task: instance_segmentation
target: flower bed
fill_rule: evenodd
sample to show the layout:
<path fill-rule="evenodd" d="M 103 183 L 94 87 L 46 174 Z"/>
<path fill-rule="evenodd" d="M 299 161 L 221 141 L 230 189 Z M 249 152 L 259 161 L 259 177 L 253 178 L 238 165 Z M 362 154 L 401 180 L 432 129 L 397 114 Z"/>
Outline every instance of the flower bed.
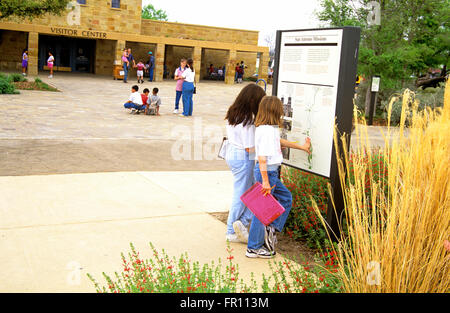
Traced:
<path fill-rule="evenodd" d="M 317 249 L 321 249 L 329 245 L 326 232 L 317 215 L 313 207 L 313 201 L 315 202 L 322 216 L 326 218 L 328 203 L 328 179 L 289 167 L 283 167 L 282 172 L 282 179 L 287 188 L 291 191 L 293 199 L 293 203 L 291 211 L 287 220 L 284 232 L 293 239 L 306 241 L 309 247 Z M 365 194 L 369 201 L 367 201 L 370 205 L 371 191 L 370 193 L 371 184 L 387 180 L 387 168 L 384 161 L 382 151 L 377 150 L 373 150 L 369 157 L 367 153 L 364 154 L 363 160 L 367 165 L 365 171 Z M 354 182 L 353 160 L 356 155 L 351 152 L 349 162 L 349 181 Z M 373 173 L 373 180 L 370 179 L 370 173 Z"/>
<path fill-rule="evenodd" d="M 267 277 L 263 274 L 259 287 L 252 272 L 250 282 L 245 282 L 239 278 L 239 266 L 233 262 L 232 248 L 228 247 L 228 255 L 224 272 L 222 269 L 223 265 L 220 259 L 217 264 L 213 263 L 201 265 L 197 262 L 192 262 L 187 254 L 183 254 L 177 259 L 168 257 L 164 250 L 160 253 L 150 244 L 154 257 L 144 260 L 130 243 L 131 251 L 128 255 L 128 260 L 122 253 L 122 264 L 123 268 L 120 274 L 116 272 L 113 278 L 104 273 L 102 274 L 108 285 L 102 287 L 90 274 L 86 274 L 94 284 L 97 292 L 102 293 L 252 293 L 257 292 L 290 293 L 328 293 L 341 291 L 341 283 L 338 277 L 333 252 L 329 252 L 321 255 L 324 266 L 311 268 L 308 263 L 300 264 L 286 259 L 276 262 L 269 261 L 271 272 Z"/>

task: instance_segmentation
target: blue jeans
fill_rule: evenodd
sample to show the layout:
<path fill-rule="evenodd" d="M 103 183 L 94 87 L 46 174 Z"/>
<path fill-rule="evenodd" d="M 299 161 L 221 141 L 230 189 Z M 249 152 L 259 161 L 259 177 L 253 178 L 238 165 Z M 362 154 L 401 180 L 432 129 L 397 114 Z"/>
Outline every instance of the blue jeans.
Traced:
<path fill-rule="evenodd" d="M 182 91 L 180 91 L 176 90 L 175 108 L 177 111 L 179 108 L 179 103 L 182 96 Z"/>
<path fill-rule="evenodd" d="M 149 81 L 152 82 L 153 80 L 154 72 L 154 68 L 149 68 Z"/>
<path fill-rule="evenodd" d="M 123 81 L 126 82 L 127 82 L 128 74 L 128 70 L 127 63 L 123 63 L 124 77 Z"/>
<path fill-rule="evenodd" d="M 183 82 L 182 94 L 183 106 L 183 115 L 186 116 L 191 116 L 193 111 L 193 98 L 194 84 L 191 82 L 185 82 L 187 81 Z"/>
<path fill-rule="evenodd" d="M 277 231 L 281 232 L 284 226 L 292 206 L 292 196 L 290 192 L 283 184 L 278 177 L 278 170 L 272 170 L 268 169 L 267 175 L 268 173 L 269 182 L 271 186 L 276 185 L 272 190 L 271 194 L 278 200 L 280 204 L 284 207 L 285 211 L 282 215 L 272 222 L 271 224 Z M 248 249 L 258 249 L 262 247 L 264 243 L 265 229 L 265 225 L 260 222 L 255 216 L 252 220 L 249 234 L 248 245 Z M 262 183 L 262 178 L 258 163 L 256 163 L 254 170 L 254 177 L 256 181 Z"/>
<path fill-rule="evenodd" d="M 227 234 L 234 234 L 233 223 L 239 220 L 247 227 L 252 219 L 253 218 L 253 214 L 244 204 L 240 199 L 243 193 L 249 189 L 254 183 L 254 177 L 253 173 L 254 167 L 254 154 L 250 154 L 243 149 L 240 149 L 231 144 L 229 144 L 227 149 L 226 158 L 227 163 L 232 172 L 234 182 L 232 204 L 229 212 L 227 224 Z"/>
<path fill-rule="evenodd" d="M 128 102 L 124 104 L 124 107 L 128 109 L 134 109 L 141 110 L 145 109 L 145 105 L 141 105 L 129 102 Z"/>

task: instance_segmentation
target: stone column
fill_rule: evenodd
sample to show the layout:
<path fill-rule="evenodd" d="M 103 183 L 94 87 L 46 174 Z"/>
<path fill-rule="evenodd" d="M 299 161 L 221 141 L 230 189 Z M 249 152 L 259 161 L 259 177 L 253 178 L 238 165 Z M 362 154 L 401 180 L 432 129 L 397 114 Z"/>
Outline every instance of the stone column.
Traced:
<path fill-rule="evenodd" d="M 124 50 L 126 45 L 126 41 L 122 40 L 118 40 L 116 41 L 115 50 L 115 61 L 119 61 L 118 65 L 122 63 L 121 58 L 122 60 L 123 50 Z"/>
<path fill-rule="evenodd" d="M 225 83 L 228 84 L 234 84 L 235 74 L 235 69 L 237 61 L 237 51 L 235 50 L 229 50 L 228 55 L 227 66 L 226 64 Z"/>
<path fill-rule="evenodd" d="M 193 59 L 194 63 L 195 77 L 195 79 L 197 83 L 200 81 L 201 71 L 202 53 L 202 47 L 194 47 Z"/>
<path fill-rule="evenodd" d="M 165 63 L 169 72 L 169 78 L 171 78 L 171 74 L 172 76 L 176 67 L 177 69 L 178 64 L 178 60 L 174 60 L 173 54 L 173 50 L 174 46 L 170 45 L 167 45 L 166 48 L 165 59 Z"/>
<path fill-rule="evenodd" d="M 264 79 L 267 83 L 268 77 L 268 71 L 269 53 L 267 52 L 263 52 L 265 53 L 260 53 L 259 65 L 258 74 L 258 79 Z"/>
<path fill-rule="evenodd" d="M 164 64 L 165 58 L 164 59 L 165 53 L 165 44 L 163 43 L 158 43 L 156 47 L 155 59 L 154 80 L 155 82 L 163 81 Z"/>
<path fill-rule="evenodd" d="M 30 32 L 28 36 L 28 75 L 38 76 L 38 62 L 39 40 L 39 34 L 36 32 Z"/>
<path fill-rule="evenodd" d="M 117 40 L 115 43 L 115 49 L 114 64 L 110 65 L 112 66 L 112 72 L 114 77 L 114 71 L 116 66 L 121 66 L 122 68 L 122 60 L 123 50 L 124 50 L 126 45 L 126 41 L 122 40 Z"/>

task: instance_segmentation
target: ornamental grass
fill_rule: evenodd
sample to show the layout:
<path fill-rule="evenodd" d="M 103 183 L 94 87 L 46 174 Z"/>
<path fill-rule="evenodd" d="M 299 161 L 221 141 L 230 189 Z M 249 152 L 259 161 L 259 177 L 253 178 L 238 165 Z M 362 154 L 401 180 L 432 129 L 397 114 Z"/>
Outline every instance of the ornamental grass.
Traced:
<path fill-rule="evenodd" d="M 358 144 L 351 161 L 347 151 L 339 151 L 342 157 L 338 161 L 339 171 L 345 206 L 340 219 L 345 222 L 346 231 L 336 249 L 338 257 L 338 274 L 341 278 L 344 292 L 364 293 L 369 292 L 396 293 L 442 293 L 450 291 L 450 256 L 443 244 L 450 237 L 450 82 L 447 81 L 443 108 L 429 109 L 419 112 L 418 108 L 419 102 L 412 100 L 413 93 L 407 89 L 402 96 L 402 113 L 399 127 L 394 130 L 388 126 L 384 133 L 383 163 L 376 171 L 368 167 L 367 159 L 373 156 L 364 120 L 360 120 L 355 129 Z M 335 144 L 339 140 L 347 147 L 346 137 L 338 135 L 335 130 Z M 393 102 L 399 99 L 391 98 L 388 109 L 388 124 L 389 126 Z M 411 117 L 409 127 L 405 127 L 407 113 Z M 389 173 L 384 180 L 378 179 L 385 170 Z M 320 217 L 320 208 L 314 204 L 315 213 Z M 355 108 L 354 115 L 356 120 L 358 115 Z M 325 227 L 325 219 L 321 218 L 321 221 Z M 391 137 L 395 130 L 397 136 Z"/>

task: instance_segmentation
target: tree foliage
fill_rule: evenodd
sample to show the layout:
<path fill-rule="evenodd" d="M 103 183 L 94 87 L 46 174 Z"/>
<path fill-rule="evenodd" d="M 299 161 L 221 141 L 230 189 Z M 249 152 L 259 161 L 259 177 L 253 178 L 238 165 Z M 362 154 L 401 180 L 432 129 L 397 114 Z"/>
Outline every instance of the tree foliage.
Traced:
<path fill-rule="evenodd" d="M 0 0 L 0 20 L 5 19 L 10 17 L 27 18 L 36 18 L 48 13 L 50 14 L 59 15 L 65 10 L 69 0 Z"/>
<path fill-rule="evenodd" d="M 450 54 L 450 0 L 379 0 L 380 5 L 381 21 L 380 25 L 368 25 L 367 18 L 369 13 L 368 6 L 369 0 L 321 0 L 322 9 L 317 15 L 320 20 L 333 27 L 346 26 L 361 26 L 361 39 L 359 55 L 358 73 L 368 77 L 375 75 L 381 75 L 381 87 L 390 88 L 399 88 L 412 79 L 418 77 L 432 67 L 448 67 Z"/>
<path fill-rule="evenodd" d="M 141 15 L 143 19 L 147 19 L 156 20 L 167 21 L 168 19 L 167 14 L 164 10 L 158 9 L 160 10 L 156 10 L 153 5 L 149 4 L 142 9 L 142 15 Z"/>

